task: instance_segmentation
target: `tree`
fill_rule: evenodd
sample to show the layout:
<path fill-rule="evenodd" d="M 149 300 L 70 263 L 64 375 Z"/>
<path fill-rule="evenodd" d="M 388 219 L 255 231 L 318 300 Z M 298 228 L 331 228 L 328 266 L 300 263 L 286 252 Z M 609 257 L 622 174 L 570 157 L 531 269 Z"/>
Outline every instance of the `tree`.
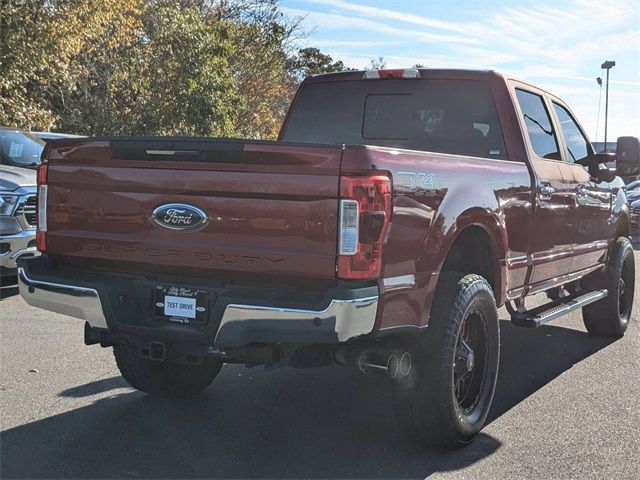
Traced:
<path fill-rule="evenodd" d="M 387 63 L 384 57 L 380 56 L 376 59 L 371 59 L 369 65 L 364 68 L 367 70 L 374 70 L 383 69 L 386 67 Z"/>
<path fill-rule="evenodd" d="M 298 82 L 298 78 L 292 71 L 292 61 L 298 50 L 297 41 L 304 33 L 300 26 L 300 19 L 285 17 L 278 7 L 279 0 L 200 0 L 201 7 L 211 21 L 223 22 L 231 26 L 231 36 L 230 40 L 234 47 L 234 53 L 231 63 L 238 91 L 242 101 L 237 111 L 235 135 L 254 138 L 275 138 L 277 135 Z"/>
<path fill-rule="evenodd" d="M 61 88 L 52 90 L 49 96 L 52 111 L 59 120 L 56 125 L 60 130 L 91 135 L 127 134 L 141 131 L 135 127 L 139 122 L 139 100 L 146 95 L 143 57 L 146 51 L 143 19 L 145 15 L 145 2 L 141 0 L 106 0 L 102 2 L 60 2 L 52 9 L 52 31 L 65 42 L 58 54 L 61 71 L 65 71 L 65 81 Z"/>
<path fill-rule="evenodd" d="M 160 1 L 151 11 L 147 9 L 144 19 L 145 33 L 148 39 L 145 45 L 145 54 L 143 58 L 146 95 L 140 99 L 141 127 L 143 131 L 158 134 L 229 136 L 235 133 L 235 120 L 241 101 L 233 75 L 232 59 L 236 52 L 231 42 L 232 29 L 222 22 L 208 22 L 194 6 L 182 6 L 170 1 Z"/>
<path fill-rule="evenodd" d="M 55 124 L 57 119 L 50 110 L 47 93 L 49 89 L 60 84 L 61 75 L 58 70 L 55 54 L 59 50 L 60 43 L 56 37 L 51 35 L 50 26 L 51 11 L 46 1 L 19 2 L 15 0 L 0 0 L 0 124 L 26 127 L 47 128 Z"/>
<path fill-rule="evenodd" d="M 314 48 L 299 49 L 298 41 L 303 35 L 299 19 L 284 17 L 276 0 L 0 0 L 0 123 L 27 129 L 56 129 L 72 133 L 108 135 L 118 134 L 244 136 L 255 138 L 275 138 L 299 80 L 309 73 L 343 69 L 344 65 Z"/>
<path fill-rule="evenodd" d="M 332 57 L 323 53 L 317 48 L 305 48 L 298 50 L 297 56 L 292 59 L 292 68 L 296 77 L 303 79 L 310 75 L 343 71 L 347 69 L 342 61 L 334 61 Z"/>

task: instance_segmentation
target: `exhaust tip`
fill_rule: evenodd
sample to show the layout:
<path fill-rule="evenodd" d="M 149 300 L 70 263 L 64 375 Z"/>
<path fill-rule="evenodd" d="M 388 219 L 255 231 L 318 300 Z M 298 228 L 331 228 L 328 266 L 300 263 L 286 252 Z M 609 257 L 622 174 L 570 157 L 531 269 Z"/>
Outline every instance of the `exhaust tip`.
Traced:
<path fill-rule="evenodd" d="M 400 366 L 400 361 L 397 355 L 391 354 L 388 359 L 386 367 L 387 369 L 387 376 L 392 379 L 396 378 L 398 374 Z"/>
<path fill-rule="evenodd" d="M 399 372 L 402 377 L 404 377 L 408 376 L 411 370 L 412 366 L 412 361 L 411 356 L 408 352 L 404 352 L 401 357 L 400 362 L 399 368 Z"/>
<path fill-rule="evenodd" d="M 373 373 L 382 375 L 392 379 L 397 378 L 400 368 L 400 357 L 394 353 L 389 354 L 369 351 L 370 352 L 363 352 L 359 357 L 357 363 L 358 368 L 362 373 L 367 374 Z"/>

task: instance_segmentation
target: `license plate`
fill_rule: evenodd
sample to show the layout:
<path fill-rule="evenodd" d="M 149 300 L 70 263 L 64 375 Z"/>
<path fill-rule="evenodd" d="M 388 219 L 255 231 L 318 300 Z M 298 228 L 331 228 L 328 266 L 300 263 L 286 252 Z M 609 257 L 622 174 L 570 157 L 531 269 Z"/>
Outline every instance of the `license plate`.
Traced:
<path fill-rule="evenodd" d="M 196 298 L 187 298 L 165 295 L 164 304 L 164 315 L 172 317 L 182 317 L 194 319 L 196 318 Z"/>
<path fill-rule="evenodd" d="M 170 286 L 157 286 L 155 292 L 155 307 L 156 315 L 177 323 L 190 323 L 193 321 L 206 321 L 207 315 L 207 304 L 208 292 L 201 290 L 184 287 Z"/>

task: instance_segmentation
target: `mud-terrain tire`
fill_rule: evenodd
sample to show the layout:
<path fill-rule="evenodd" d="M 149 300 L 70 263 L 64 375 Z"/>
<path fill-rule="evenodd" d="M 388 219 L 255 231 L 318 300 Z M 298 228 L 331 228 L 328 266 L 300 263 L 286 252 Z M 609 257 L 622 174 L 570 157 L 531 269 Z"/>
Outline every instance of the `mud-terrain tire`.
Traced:
<path fill-rule="evenodd" d="M 118 344 L 113 347 L 114 356 L 118 367 L 125 380 L 133 387 L 152 396 L 169 397 L 182 397 L 196 395 L 205 389 L 215 378 L 222 367 L 223 362 L 217 359 L 207 358 L 201 365 L 174 364 L 165 362 L 160 362 L 146 359 L 140 356 L 138 350 L 134 345 Z"/>
<path fill-rule="evenodd" d="M 396 383 L 394 394 L 394 405 L 399 424 L 405 433 L 416 443 L 435 446 L 460 447 L 470 443 L 484 425 L 492 402 L 498 373 L 500 350 L 500 338 L 498 314 L 492 290 L 487 281 L 479 275 L 442 272 L 439 279 L 428 326 L 425 331 L 406 339 L 414 362 L 409 376 Z"/>
<path fill-rule="evenodd" d="M 600 289 L 608 289 L 608 297 L 585 307 L 582 310 L 584 324 L 588 332 L 597 335 L 612 337 L 619 337 L 624 335 L 631 317 L 635 285 L 635 268 L 633 248 L 628 238 L 620 237 L 615 243 L 605 272 L 595 276 L 586 278 L 583 284 L 587 290 Z"/>

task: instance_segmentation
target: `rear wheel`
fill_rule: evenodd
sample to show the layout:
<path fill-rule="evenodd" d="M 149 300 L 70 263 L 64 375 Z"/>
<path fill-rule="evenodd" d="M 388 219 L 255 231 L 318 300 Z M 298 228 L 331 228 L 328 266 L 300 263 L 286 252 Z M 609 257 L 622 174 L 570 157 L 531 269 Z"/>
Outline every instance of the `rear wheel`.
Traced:
<path fill-rule="evenodd" d="M 622 237 L 616 241 L 606 272 L 594 277 L 585 280 L 585 287 L 591 289 L 608 289 L 608 297 L 583 308 L 583 321 L 588 332 L 599 335 L 608 336 L 622 336 L 626 331 L 631 315 L 633 303 L 635 284 L 635 268 L 633 248 L 628 238 Z"/>
<path fill-rule="evenodd" d="M 222 361 L 212 358 L 206 358 L 201 365 L 176 364 L 149 360 L 140 356 L 138 350 L 135 346 L 123 344 L 113 346 L 114 356 L 118 367 L 125 380 L 133 387 L 141 391 L 154 396 L 181 397 L 195 395 L 205 389 L 216 377 L 223 365 Z"/>
<path fill-rule="evenodd" d="M 467 445 L 483 427 L 492 402 L 498 371 L 500 342 L 498 315 L 491 287 L 484 278 L 477 275 L 443 272 L 440 277 L 434 300 L 429 326 L 424 333 L 409 340 L 415 366 L 408 377 L 396 385 L 394 403 L 399 424 L 410 437 L 419 443 L 455 447 Z"/>

